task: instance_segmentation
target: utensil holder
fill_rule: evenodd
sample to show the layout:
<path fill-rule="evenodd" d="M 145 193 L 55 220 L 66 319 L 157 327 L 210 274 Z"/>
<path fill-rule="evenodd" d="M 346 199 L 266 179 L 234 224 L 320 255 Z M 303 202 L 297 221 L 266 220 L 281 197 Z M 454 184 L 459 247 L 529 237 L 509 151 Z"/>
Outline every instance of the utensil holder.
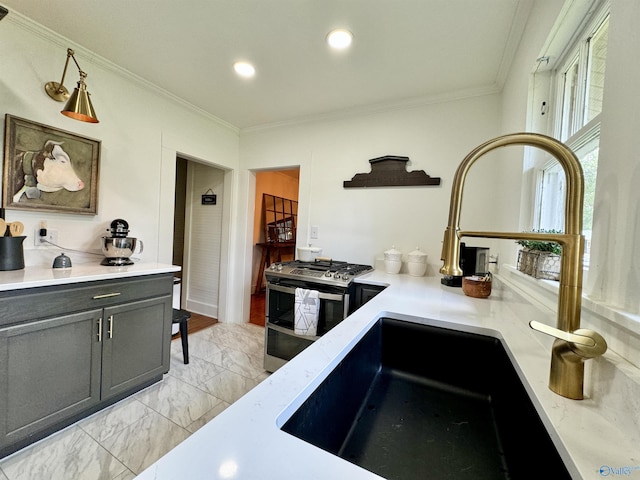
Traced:
<path fill-rule="evenodd" d="M 0 239 L 0 271 L 19 270 L 24 268 L 24 261 L 23 242 L 26 236 L 20 236 L 14 237 L 2 236 Z"/>

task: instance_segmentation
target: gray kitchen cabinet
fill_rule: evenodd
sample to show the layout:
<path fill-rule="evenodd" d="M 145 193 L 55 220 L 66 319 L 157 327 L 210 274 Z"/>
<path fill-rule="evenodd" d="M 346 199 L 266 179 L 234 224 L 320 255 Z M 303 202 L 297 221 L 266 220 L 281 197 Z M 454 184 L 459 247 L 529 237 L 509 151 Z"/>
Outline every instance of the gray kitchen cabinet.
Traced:
<path fill-rule="evenodd" d="M 162 374 L 169 369 L 163 360 L 163 355 L 167 350 L 164 340 L 165 336 L 165 328 L 158 328 L 158 320 L 168 315 L 171 319 L 171 297 L 158 299 L 153 299 L 116 306 L 105 309 L 103 322 L 102 373 L 101 391 L 103 399 L 122 393 L 149 379 Z"/>
<path fill-rule="evenodd" d="M 354 310 L 359 308 L 365 304 L 385 289 L 387 287 L 377 285 L 367 284 L 361 283 L 363 284 L 356 284 L 355 291 L 355 299 Z"/>
<path fill-rule="evenodd" d="M 169 368 L 173 278 L 171 274 L 159 274 L 114 281 L 84 282 L 65 286 L 43 287 L 0 293 L 0 458 L 119 400 L 159 380 Z"/>
<path fill-rule="evenodd" d="M 101 345 L 92 338 L 102 310 L 91 311 L 56 317 L 0 329 L 0 407 L 1 411 L 0 434 L 0 446 L 4 447 L 29 437 L 51 425 L 96 405 L 100 399 L 100 365 Z"/>

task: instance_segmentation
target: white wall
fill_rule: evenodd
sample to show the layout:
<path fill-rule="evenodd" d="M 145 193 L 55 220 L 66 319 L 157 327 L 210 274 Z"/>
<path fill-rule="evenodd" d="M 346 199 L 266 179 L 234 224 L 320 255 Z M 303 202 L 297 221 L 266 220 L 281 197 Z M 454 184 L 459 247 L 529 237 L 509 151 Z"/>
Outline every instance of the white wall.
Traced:
<path fill-rule="evenodd" d="M 638 141 L 640 129 L 640 116 L 637 111 L 640 106 L 640 65 L 637 58 L 640 47 L 640 39 L 637 22 L 640 17 L 640 2 L 625 0 L 612 0 L 608 46 L 603 109 L 601 125 L 601 137 L 594 214 L 591 262 L 586 291 L 594 299 L 636 314 L 640 313 L 640 256 L 636 253 L 640 239 L 640 188 L 640 151 Z"/>
<path fill-rule="evenodd" d="M 371 264 L 393 245 L 406 254 L 418 246 L 429 255 L 430 275 L 440 266 L 441 242 L 446 223 L 453 172 L 464 156 L 479 143 L 500 133 L 500 96 L 484 95 L 465 99 L 429 104 L 418 107 L 241 133 L 241 169 L 273 168 L 300 165 L 300 198 L 298 242 L 301 246 L 308 243 L 307 235 L 310 224 L 319 226 L 319 238 L 312 243 L 323 248 L 323 254 L 341 260 Z M 370 171 L 369 159 L 386 155 L 409 156 L 408 170 L 423 170 L 433 177 L 441 177 L 441 186 L 412 187 L 343 188 L 343 181 L 351 179 L 355 174 Z M 469 176 L 467 197 L 475 199 L 465 203 L 463 217 L 470 225 L 491 226 L 495 221 L 492 214 L 494 198 L 493 172 L 489 164 L 484 168 L 480 167 Z"/>
<path fill-rule="evenodd" d="M 100 140 L 103 144 L 100 168 L 98 214 L 94 216 L 11 210 L 6 211 L 6 219 L 23 221 L 26 229 L 25 252 L 26 261 L 50 263 L 59 250 L 34 250 L 33 233 L 40 220 L 47 220 L 48 226 L 59 230 L 59 243 L 69 249 L 99 251 L 98 239 L 114 218 L 124 218 L 130 223 L 131 235 L 143 239 L 146 248 L 141 257 L 146 261 L 171 262 L 175 160 L 177 153 L 232 171 L 238 164 L 238 134 L 237 130 L 135 77 L 56 34 L 12 11 L 0 24 L 0 44 L 4 53 L 0 73 L 0 102 L 2 112 Z M 59 81 L 66 56 L 66 47 L 74 48 L 79 63 L 88 74 L 87 83 L 100 124 L 88 124 L 72 120 L 59 113 L 63 104 L 51 100 L 44 91 L 44 83 L 52 80 Z M 225 238 L 223 242 L 224 259 L 230 263 L 236 262 L 232 238 Z M 233 188 L 233 175 L 229 172 L 227 181 L 231 188 L 225 188 L 225 198 L 230 206 L 237 189 Z M 224 264 L 222 271 L 225 296 L 237 290 L 228 286 L 227 272 L 233 270 Z M 72 89 L 77 79 L 75 69 L 71 65 L 65 84 Z M 228 316 L 237 317 L 232 305 L 239 305 L 239 300 L 225 299 L 220 302 L 229 306 Z M 69 253 L 75 261 L 100 261 L 91 256 L 83 260 L 80 254 Z M 238 231 L 233 228 L 234 216 L 228 215 L 227 232 Z"/>
<path fill-rule="evenodd" d="M 241 133 L 240 163 L 243 169 L 273 168 L 300 164 L 300 194 L 299 243 L 305 244 L 304 229 L 314 225 L 319 226 L 320 236 L 313 243 L 324 248 L 324 254 L 354 262 L 371 263 L 393 245 L 406 254 L 418 245 L 429 255 L 428 275 L 439 275 L 442 234 L 446 226 L 453 174 L 461 160 L 478 144 L 499 135 L 527 130 L 529 126 L 527 118 L 529 79 L 539 52 L 562 6 L 562 2 L 544 1 L 532 3 L 529 21 L 502 94 L 491 94 L 378 113 L 338 118 L 310 123 Z M 520 220 L 523 148 L 513 147 L 493 152 L 477 162 L 470 171 L 465 185 L 461 227 L 466 230 L 520 231 L 524 229 Z M 401 155 L 410 157 L 408 170 L 420 169 L 443 180 L 440 187 L 344 189 L 341 184 L 357 173 L 369 171 L 368 159 L 384 155 Z M 501 262 L 515 262 L 515 242 L 484 239 L 466 239 L 467 245 L 490 246 L 492 255 L 498 254 Z"/>

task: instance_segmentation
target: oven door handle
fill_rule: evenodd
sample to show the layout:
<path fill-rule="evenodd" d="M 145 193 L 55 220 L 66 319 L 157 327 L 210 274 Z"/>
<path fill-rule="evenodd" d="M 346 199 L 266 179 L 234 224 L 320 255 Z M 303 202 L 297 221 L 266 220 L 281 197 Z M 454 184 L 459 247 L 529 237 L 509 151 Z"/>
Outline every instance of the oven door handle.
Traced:
<path fill-rule="evenodd" d="M 311 342 L 318 340 L 321 337 L 319 336 L 301 335 L 294 333 L 294 329 L 287 327 L 283 327 L 272 323 L 267 321 L 266 328 L 294 337 L 307 340 Z"/>
<path fill-rule="evenodd" d="M 278 285 L 272 284 L 268 284 L 267 289 L 275 291 L 295 295 L 296 288 L 292 287 L 285 287 Z M 319 290 L 319 299 L 324 300 L 337 301 L 339 302 L 344 300 L 344 294 L 333 294 L 321 292 Z"/>

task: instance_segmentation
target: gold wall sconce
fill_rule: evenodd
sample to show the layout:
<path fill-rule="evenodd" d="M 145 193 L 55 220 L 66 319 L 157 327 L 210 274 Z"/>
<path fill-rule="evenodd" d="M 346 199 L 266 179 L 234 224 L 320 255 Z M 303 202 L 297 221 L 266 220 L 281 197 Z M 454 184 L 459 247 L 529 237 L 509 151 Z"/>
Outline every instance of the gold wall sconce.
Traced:
<path fill-rule="evenodd" d="M 90 99 L 90 95 L 86 88 L 85 80 L 87 75 L 80 67 L 76 60 L 72 49 L 67 49 L 67 57 L 60 83 L 54 82 L 49 82 L 45 84 L 45 90 L 50 97 L 55 100 L 61 102 L 68 101 L 61 113 L 66 116 L 84 122 L 95 123 L 99 122 Z M 64 81 L 70 57 L 72 58 L 79 71 L 80 78 L 74 91 L 71 95 L 64 85 Z"/>

